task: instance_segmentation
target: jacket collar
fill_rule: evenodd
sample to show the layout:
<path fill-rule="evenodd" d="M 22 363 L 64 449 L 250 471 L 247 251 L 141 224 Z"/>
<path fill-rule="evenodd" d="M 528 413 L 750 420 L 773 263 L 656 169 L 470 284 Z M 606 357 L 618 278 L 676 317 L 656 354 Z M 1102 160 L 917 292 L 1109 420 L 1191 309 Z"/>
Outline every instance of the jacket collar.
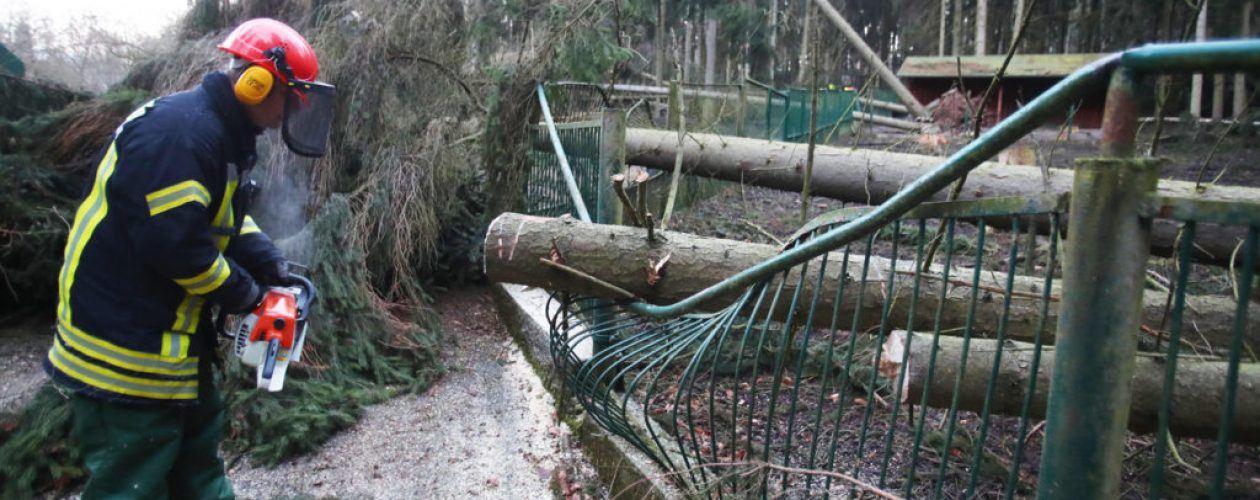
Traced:
<path fill-rule="evenodd" d="M 230 159 L 243 170 L 251 168 L 255 160 L 257 136 L 264 131 L 252 123 L 249 118 L 244 105 L 236 98 L 229 78 L 222 72 L 212 72 L 204 76 L 201 85 L 210 99 L 211 107 L 223 123 L 229 144 Z"/>

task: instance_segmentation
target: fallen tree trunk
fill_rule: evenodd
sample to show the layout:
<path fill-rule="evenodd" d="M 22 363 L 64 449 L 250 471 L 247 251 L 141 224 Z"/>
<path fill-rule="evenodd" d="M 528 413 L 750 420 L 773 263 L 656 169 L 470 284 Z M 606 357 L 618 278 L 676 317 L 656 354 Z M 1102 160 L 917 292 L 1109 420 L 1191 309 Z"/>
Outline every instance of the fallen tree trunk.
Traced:
<path fill-rule="evenodd" d="M 780 253 L 775 246 L 711 238 L 663 230 L 655 242 L 648 242 L 643 229 L 506 213 L 491 221 L 484 246 L 486 277 L 492 281 L 514 283 L 614 299 L 626 299 L 628 294 L 646 302 L 661 304 L 676 302 Z M 857 249 L 846 266 L 842 250 L 828 255 L 824 279 L 818 280 L 819 258 L 806 267 L 806 279 L 801 281 L 801 265 L 774 282 L 783 284 L 782 298 L 771 316 L 786 319 L 793 293 L 799 288 L 798 313 L 811 307 L 816 288 L 818 293 L 814 325 L 828 328 L 839 287 L 844 284 L 838 327 L 851 329 L 854 313 L 860 311 L 856 328 L 860 330 L 879 325 L 884 302 L 891 299 L 890 322 L 897 327 L 909 326 L 914 274 L 913 262 L 899 261 L 894 268 L 889 259 L 871 256 L 866 285 L 861 287 L 864 255 Z M 944 298 L 941 329 L 963 328 L 970 306 L 974 269 L 952 268 L 947 284 L 938 265 L 920 278 L 918 303 L 913 312 L 913 330 L 932 330 L 939 301 Z M 1184 323 L 1192 323 L 1213 346 L 1226 346 L 1230 338 L 1235 301 L 1225 296 L 1188 296 Z M 1017 276 L 1013 287 L 1007 333 L 1010 338 L 1031 340 L 1037 335 L 1044 278 Z M 1002 316 L 1006 274 L 984 272 L 978 287 L 974 331 L 979 335 L 995 336 Z M 1162 323 L 1166 295 L 1149 290 L 1144 299 L 1143 322 L 1155 329 Z M 1250 304 L 1246 342 L 1260 348 L 1260 305 Z M 1058 316 L 1058 286 L 1053 288 L 1043 339 L 1052 343 Z M 744 289 L 728 292 L 702 305 L 704 310 L 717 311 L 739 299 Z M 553 260 L 590 277 L 583 277 L 543 262 Z M 658 273 L 646 271 L 668 258 Z M 890 271 L 895 273 L 892 290 L 887 292 Z M 1186 339 L 1198 340 L 1197 335 L 1187 332 Z M 770 304 L 774 288 L 764 303 Z M 756 314 L 764 318 L 765 309 Z"/>
<path fill-rule="evenodd" d="M 855 119 L 903 130 L 918 132 L 923 128 L 923 124 L 916 122 L 867 113 L 855 111 L 852 114 Z"/>
<path fill-rule="evenodd" d="M 769 141 L 691 132 L 683 143 L 683 170 L 690 174 L 797 192 L 802 188 L 807 151 L 803 144 Z M 939 157 L 858 149 L 817 146 L 810 190 L 813 194 L 845 201 L 877 205 L 895 195 L 901 188 L 929 172 L 944 160 Z M 1040 167 L 1005 165 L 989 162 L 974 169 L 968 176 L 965 189 L 958 198 L 962 200 L 1071 191 L 1073 176 L 1071 170 L 1051 169 L 1044 183 Z M 676 133 L 632 128 L 626 132 L 626 159 L 629 164 L 664 170 L 672 169 L 678 144 Z M 1245 238 L 1245 228 L 1200 224 L 1196 231 L 1196 259 L 1215 263 L 1226 262 L 1239 241 Z M 1209 186 L 1203 194 L 1197 192 L 1193 182 L 1160 180 L 1157 194 L 1167 196 L 1202 197 L 1217 201 L 1256 203 L 1260 198 L 1260 189 L 1247 187 Z M 1171 255 L 1178 231 L 1177 223 L 1156 219 L 1152 232 L 1152 251 L 1162 255 Z M 934 194 L 930 201 L 945 201 L 948 189 Z"/>
<path fill-rule="evenodd" d="M 860 35 L 827 0 L 815 0 L 815 5 L 832 23 L 848 41 L 850 45 L 875 71 L 887 87 L 891 89 L 898 98 L 917 117 L 924 120 L 931 120 L 932 116 L 922 105 L 892 71 L 870 47 Z"/>
<path fill-rule="evenodd" d="M 859 100 L 863 105 L 869 108 L 877 108 L 903 114 L 909 114 L 909 110 L 905 105 L 892 102 L 879 100 L 868 97 L 864 97 Z"/>
<path fill-rule="evenodd" d="M 963 374 L 957 396 L 959 410 L 981 412 L 999 344 L 995 340 L 971 339 L 966 365 L 962 365 L 963 339 L 941 336 L 936 344 L 936 364 L 931 379 L 927 375 L 933 348 L 933 335 L 924 334 L 905 335 L 903 330 L 899 336 L 890 336 L 889 342 L 904 342 L 908 349 L 901 351 L 909 360 L 906 384 L 907 403 L 919 404 L 926 390 L 928 407 L 949 408 L 954 396 L 954 385 L 959 373 Z M 1179 359 L 1170 407 L 1171 411 L 1170 431 L 1172 436 L 1217 439 L 1225 396 L 1226 362 L 1185 357 Z M 1020 416 L 1032 373 L 1034 345 L 1020 342 L 1004 343 L 990 410 L 992 414 Z M 1163 401 L 1163 389 L 1166 361 L 1159 358 L 1140 356 L 1135 359 L 1128 429 L 1141 433 L 1152 433 L 1157 431 L 1159 406 Z M 1260 444 L 1260 364 L 1243 362 L 1240 366 L 1231 442 L 1251 445 Z M 1053 349 L 1043 349 L 1036 375 L 1037 383 L 1030 410 L 1030 419 L 1044 419 L 1055 353 Z M 900 363 L 881 363 L 881 373 L 894 379 L 899 374 Z"/>

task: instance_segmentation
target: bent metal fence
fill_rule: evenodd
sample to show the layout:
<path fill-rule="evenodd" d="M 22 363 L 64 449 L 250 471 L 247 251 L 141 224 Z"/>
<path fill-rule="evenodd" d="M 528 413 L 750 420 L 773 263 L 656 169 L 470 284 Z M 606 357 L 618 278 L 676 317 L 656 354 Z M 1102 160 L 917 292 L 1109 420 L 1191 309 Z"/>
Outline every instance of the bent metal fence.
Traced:
<path fill-rule="evenodd" d="M 956 497 L 1157 498 L 1260 496 L 1260 358 L 1260 329 L 1252 293 L 1260 242 L 1260 203 L 1212 202 L 1210 192 L 1192 199 L 1156 194 L 1158 160 L 1133 158 L 1137 78 L 1170 72 L 1255 70 L 1260 67 L 1260 40 L 1145 46 L 1100 61 L 1070 76 L 880 207 L 841 210 L 819 217 L 801 229 L 779 255 L 675 304 L 653 305 L 635 301 L 599 302 L 557 293 L 549 305 L 553 353 L 565 385 L 595 421 L 649 455 L 694 495 L 729 497 L 904 496 Z M 1023 135 L 1089 87 L 1110 82 L 1101 158 L 1079 162 L 1072 193 L 925 205 L 923 201 Z M 1228 271 L 1192 265 L 1197 229 L 1205 225 L 1234 227 L 1240 246 Z M 1150 260 L 1148 238 L 1154 219 L 1177 221 L 1181 237 L 1170 259 Z M 738 300 L 715 312 L 697 312 L 694 307 L 731 290 L 744 290 Z M 600 348 L 580 357 L 572 348 L 589 338 Z"/>

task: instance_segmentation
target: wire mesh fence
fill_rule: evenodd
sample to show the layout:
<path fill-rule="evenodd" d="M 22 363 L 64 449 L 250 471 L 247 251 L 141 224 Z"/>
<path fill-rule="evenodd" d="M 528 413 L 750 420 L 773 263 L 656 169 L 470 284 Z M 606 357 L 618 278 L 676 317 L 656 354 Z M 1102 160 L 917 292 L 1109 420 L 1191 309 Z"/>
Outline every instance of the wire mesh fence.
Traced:
<path fill-rule="evenodd" d="M 557 124 L 557 131 L 588 212 L 595 222 L 610 223 L 614 217 L 604 202 L 610 194 L 605 186 L 609 182 L 601 170 L 600 155 L 601 124 L 597 121 Z M 525 213 L 551 217 L 574 214 L 574 202 L 566 187 L 557 156 L 554 151 L 531 148 L 528 153 L 531 163 L 525 184 Z M 534 144 L 550 144 L 548 133 L 544 127 L 534 127 Z"/>
<path fill-rule="evenodd" d="M 1036 493 L 1060 293 L 1059 237 L 1066 198 L 1043 197 L 1034 199 L 924 205 L 863 241 L 814 259 L 749 289 L 741 300 L 721 311 L 659 321 L 628 315 L 608 303 L 597 304 L 556 296 L 550 307 L 553 352 L 567 387 L 595 420 L 648 454 L 694 493 L 716 496 L 812 497 L 874 491 L 911 497 L 1027 497 Z M 1185 254 L 1168 298 L 1149 291 L 1136 364 L 1121 495 L 1128 498 L 1253 495 L 1260 472 L 1253 410 L 1260 400 L 1247 315 L 1254 258 L 1236 268 L 1239 296 L 1190 297 L 1189 257 Z M 1206 300 L 1226 300 L 1238 310 L 1227 328 L 1200 325 L 1197 336 L 1229 342 L 1189 341 L 1183 333 L 1194 325 L 1186 304 L 1204 304 Z M 848 208 L 800 232 L 790 245 L 798 245 L 862 212 Z M 590 339 L 606 348 L 579 357 L 571 347 Z M 1182 239 L 1183 252 L 1193 251 L 1193 222 Z M 1254 257 L 1257 232 L 1252 228 L 1245 243 Z"/>

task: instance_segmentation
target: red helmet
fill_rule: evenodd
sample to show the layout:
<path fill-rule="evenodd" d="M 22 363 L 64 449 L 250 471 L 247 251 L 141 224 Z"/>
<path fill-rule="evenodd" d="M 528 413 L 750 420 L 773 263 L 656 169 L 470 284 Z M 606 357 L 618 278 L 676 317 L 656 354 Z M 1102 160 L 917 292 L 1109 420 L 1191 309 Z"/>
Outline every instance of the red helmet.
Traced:
<path fill-rule="evenodd" d="M 316 81 L 318 73 L 318 63 L 314 50 L 304 37 L 289 26 L 277 20 L 266 18 L 256 18 L 244 22 L 231 32 L 218 48 L 266 69 L 284 83 L 289 83 L 289 76 L 276 68 L 277 48 L 283 49 L 283 61 L 291 68 L 293 79 L 310 82 Z"/>

